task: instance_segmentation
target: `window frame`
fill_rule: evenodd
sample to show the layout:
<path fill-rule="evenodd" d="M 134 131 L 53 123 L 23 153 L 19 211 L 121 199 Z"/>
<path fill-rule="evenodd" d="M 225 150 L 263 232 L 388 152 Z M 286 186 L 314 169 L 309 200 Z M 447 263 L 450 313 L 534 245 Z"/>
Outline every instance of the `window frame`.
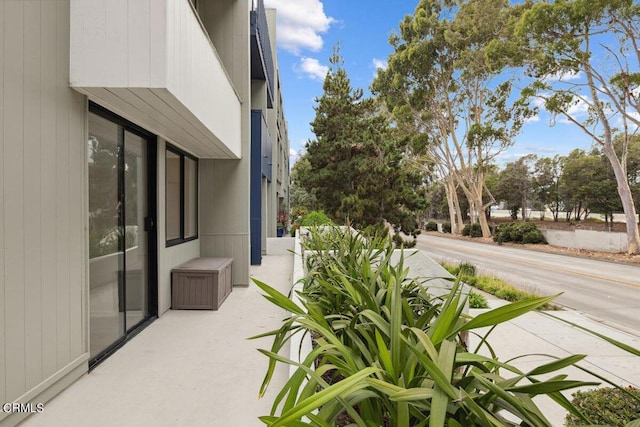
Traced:
<path fill-rule="evenodd" d="M 165 239 L 167 248 L 195 240 L 199 239 L 199 163 L 198 158 L 172 145 L 167 142 L 165 149 Z M 180 180 L 180 211 L 179 220 L 180 236 L 176 238 L 168 239 L 167 232 L 167 228 L 169 224 L 168 215 L 167 179 L 169 174 L 167 172 L 167 153 L 170 152 L 179 157 L 180 172 L 179 170 Z M 195 218 L 194 220 L 195 234 L 192 236 L 185 237 L 186 221 L 186 209 L 185 200 L 187 188 L 186 183 L 186 172 L 185 159 L 193 160 L 195 167 Z"/>

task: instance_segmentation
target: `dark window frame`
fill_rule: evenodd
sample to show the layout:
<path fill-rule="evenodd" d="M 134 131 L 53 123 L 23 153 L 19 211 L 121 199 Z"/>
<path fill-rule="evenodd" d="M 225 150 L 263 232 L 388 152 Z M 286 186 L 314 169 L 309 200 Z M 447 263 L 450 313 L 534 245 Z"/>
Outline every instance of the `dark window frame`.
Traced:
<path fill-rule="evenodd" d="M 196 157 L 166 142 L 165 155 L 165 233 L 166 247 L 170 247 L 195 240 L 199 239 L 199 163 Z M 166 182 L 168 175 L 166 169 L 166 160 L 168 151 L 180 158 L 180 216 L 179 220 L 180 232 L 180 236 L 172 239 L 167 239 L 166 232 L 168 224 L 167 207 L 167 187 Z M 186 207 L 185 208 L 186 175 L 185 158 L 191 159 L 195 164 L 196 173 L 195 190 L 195 235 L 186 237 L 185 234 L 185 219 Z"/>

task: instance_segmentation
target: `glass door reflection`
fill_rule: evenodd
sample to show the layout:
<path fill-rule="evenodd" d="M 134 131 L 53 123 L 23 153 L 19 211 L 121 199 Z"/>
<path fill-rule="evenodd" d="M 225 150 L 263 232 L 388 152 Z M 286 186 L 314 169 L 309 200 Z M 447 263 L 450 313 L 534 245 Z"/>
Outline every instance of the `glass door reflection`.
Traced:
<path fill-rule="evenodd" d="M 96 363 L 125 340 L 128 334 L 151 317 L 149 277 L 149 233 L 145 230 L 146 220 L 149 216 L 148 197 L 148 160 L 149 140 L 131 131 L 128 126 L 90 111 L 89 118 L 88 160 L 89 178 L 89 222 L 90 328 L 90 364 Z"/>
<path fill-rule="evenodd" d="M 122 224 L 121 197 L 122 181 L 119 173 L 120 153 L 119 126 L 99 116 L 89 113 L 88 161 L 89 181 L 89 245 L 90 303 L 90 357 L 93 358 L 125 335 L 125 320 L 121 305 L 121 298 L 123 282 L 121 273 L 125 265 L 124 254 L 121 236 Z"/>

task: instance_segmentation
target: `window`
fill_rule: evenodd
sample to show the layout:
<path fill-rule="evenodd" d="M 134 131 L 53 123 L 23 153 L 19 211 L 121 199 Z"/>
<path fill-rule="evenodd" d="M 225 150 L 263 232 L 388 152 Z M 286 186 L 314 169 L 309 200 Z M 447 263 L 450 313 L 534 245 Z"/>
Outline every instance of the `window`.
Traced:
<path fill-rule="evenodd" d="M 171 246 L 184 242 L 196 239 L 198 235 L 198 191 L 197 187 L 198 177 L 198 166 L 197 159 L 171 146 L 167 146 L 166 154 L 166 245 Z"/>

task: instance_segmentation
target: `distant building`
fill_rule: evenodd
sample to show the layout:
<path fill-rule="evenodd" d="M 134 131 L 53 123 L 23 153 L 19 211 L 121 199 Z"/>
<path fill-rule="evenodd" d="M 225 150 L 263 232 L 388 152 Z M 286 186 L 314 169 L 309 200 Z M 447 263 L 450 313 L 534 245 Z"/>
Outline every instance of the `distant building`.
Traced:
<path fill-rule="evenodd" d="M 50 0 L 4 1 L 0 2 L 0 59 L 0 257 L 0 402 L 44 402 L 71 383 L 171 306 L 171 268 L 197 256 L 233 257 L 233 284 L 249 285 L 249 263 L 259 263 L 267 236 L 275 236 L 278 213 L 289 209 L 289 143 L 281 93 L 275 45 L 275 10 L 265 10 L 261 0 Z M 15 425 L 28 414 L 0 412 L 0 426 Z"/>

